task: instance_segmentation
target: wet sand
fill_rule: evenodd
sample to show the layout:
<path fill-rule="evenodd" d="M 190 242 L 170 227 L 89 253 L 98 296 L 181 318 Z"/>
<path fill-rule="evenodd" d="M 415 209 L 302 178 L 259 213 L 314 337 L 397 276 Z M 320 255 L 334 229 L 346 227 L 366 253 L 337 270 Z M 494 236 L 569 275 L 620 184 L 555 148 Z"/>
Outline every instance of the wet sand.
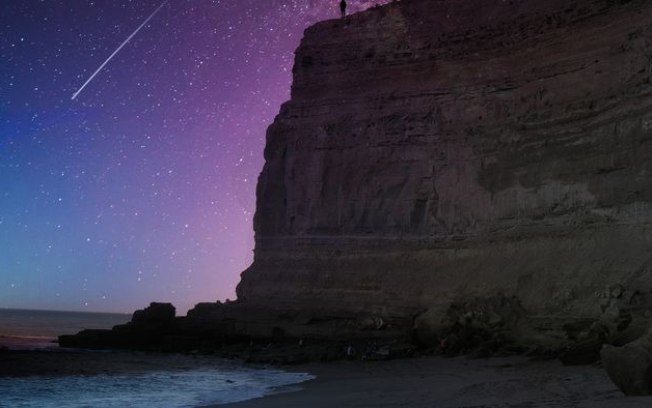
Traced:
<path fill-rule="evenodd" d="M 459 408 L 545 408 L 557 407 L 580 408 L 652 408 L 652 397 L 626 397 L 611 383 L 602 367 L 596 366 L 564 367 L 557 361 L 531 361 L 523 357 L 479 359 L 426 357 L 421 358 L 380 362 L 343 362 L 298 367 L 296 371 L 306 371 L 317 375 L 317 379 L 304 383 L 298 391 L 286 390 L 282 393 L 240 403 L 220 405 L 220 408 L 295 408 L 370 407 Z"/>

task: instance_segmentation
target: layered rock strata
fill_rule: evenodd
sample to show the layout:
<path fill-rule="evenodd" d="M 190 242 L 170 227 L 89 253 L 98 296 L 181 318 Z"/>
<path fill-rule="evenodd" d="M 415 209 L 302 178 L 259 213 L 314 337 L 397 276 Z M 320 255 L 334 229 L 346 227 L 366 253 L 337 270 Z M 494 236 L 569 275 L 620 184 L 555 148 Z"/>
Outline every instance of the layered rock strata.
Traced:
<path fill-rule="evenodd" d="M 614 283 L 622 286 L 630 298 L 617 300 L 625 309 L 648 313 L 650 304 L 639 304 L 652 290 L 652 79 L 652 2 L 631 0 L 520 0 L 403 0 L 337 21 L 325 21 L 308 29 L 296 54 L 292 95 L 268 130 L 264 168 L 258 180 L 255 260 L 243 274 L 237 292 L 240 303 L 268 310 L 297 311 L 314 316 L 376 316 L 396 326 L 410 328 L 415 317 L 427 309 L 431 325 L 441 322 L 450 305 L 470 298 L 517 297 L 543 342 L 558 339 L 562 325 L 586 321 L 585 330 L 605 315 Z"/>
<path fill-rule="evenodd" d="M 286 339 L 301 347 L 315 340 L 342 340 L 339 355 L 370 343 L 384 355 L 393 352 L 377 345 L 417 340 L 422 344 L 460 352 L 483 342 L 506 342 L 569 348 L 564 359 L 571 364 L 598 359 L 602 343 L 625 344 L 643 333 L 652 316 L 652 2 L 641 0 L 402 0 L 339 20 L 325 21 L 308 29 L 296 54 L 291 97 L 268 130 L 264 166 L 258 182 L 254 263 L 242 275 L 236 303 L 199 305 L 185 318 L 176 318 L 159 333 L 162 338 L 185 339 L 189 347 L 252 339 Z M 124 330 L 136 337 L 150 329 L 135 322 Z M 62 339 L 67 344 L 101 342 L 78 337 Z M 103 332 L 98 338 L 117 340 L 121 334 Z"/>

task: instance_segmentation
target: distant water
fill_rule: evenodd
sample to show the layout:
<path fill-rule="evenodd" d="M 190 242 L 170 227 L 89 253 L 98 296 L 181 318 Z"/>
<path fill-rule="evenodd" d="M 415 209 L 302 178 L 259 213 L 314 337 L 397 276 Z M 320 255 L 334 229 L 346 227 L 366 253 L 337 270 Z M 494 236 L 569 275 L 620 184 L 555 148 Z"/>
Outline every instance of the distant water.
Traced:
<path fill-rule="evenodd" d="M 80 312 L 46 311 L 8 309 L 0 309 L 0 346 L 6 346 L 13 349 L 34 348 L 40 348 L 52 346 L 52 341 L 56 339 L 58 335 L 67 334 L 74 334 L 84 329 L 108 329 L 116 325 L 128 322 L 132 316 L 125 314 L 94 313 Z"/>
<path fill-rule="evenodd" d="M 154 371 L 143 373 L 60 376 L 0 377 L 0 408 L 84 408 L 91 407 L 114 408 L 132 407 L 147 408 L 182 408 L 241 401 L 260 397 L 273 392 L 276 388 L 300 383 L 315 377 L 305 373 L 291 373 L 273 369 L 256 369 L 225 361 L 215 366 L 184 370 Z M 109 328 L 129 321 L 131 315 L 120 314 L 0 309 L 0 345 L 15 349 L 51 348 L 57 345 L 52 342 L 59 334 L 73 334 L 83 329 Z"/>

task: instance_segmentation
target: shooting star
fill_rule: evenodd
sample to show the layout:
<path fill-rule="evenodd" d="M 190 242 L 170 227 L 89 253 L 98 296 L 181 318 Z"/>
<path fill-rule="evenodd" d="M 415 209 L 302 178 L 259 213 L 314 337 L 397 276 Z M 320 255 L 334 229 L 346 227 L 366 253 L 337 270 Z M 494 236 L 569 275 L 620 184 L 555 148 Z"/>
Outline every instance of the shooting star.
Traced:
<path fill-rule="evenodd" d="M 167 2 L 169 0 L 164 0 L 158 7 L 154 12 L 152 12 L 136 30 L 114 51 L 100 66 L 88 79 L 72 96 L 70 100 L 74 100 L 82 91 L 93 79 L 109 62 L 140 30 L 152 19 Z"/>

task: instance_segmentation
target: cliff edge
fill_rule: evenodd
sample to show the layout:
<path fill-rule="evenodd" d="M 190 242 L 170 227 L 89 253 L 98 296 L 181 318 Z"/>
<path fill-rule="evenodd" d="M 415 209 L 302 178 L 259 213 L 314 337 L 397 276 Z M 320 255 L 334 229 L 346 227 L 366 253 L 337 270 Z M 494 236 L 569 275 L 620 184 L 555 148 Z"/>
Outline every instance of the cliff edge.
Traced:
<path fill-rule="evenodd" d="M 588 330 L 608 314 L 611 322 L 649 316 L 652 285 L 652 182 L 652 2 L 631 0 L 519 0 L 403 0 L 342 19 L 323 22 L 308 29 L 296 54 L 292 95 L 268 130 L 264 168 L 258 180 L 255 259 L 237 287 L 238 301 L 253 307 L 340 319 L 344 316 L 374 316 L 395 327 L 411 328 L 416 317 L 436 326 L 449 317 L 451 305 L 502 297 L 516 302 L 542 340 L 553 340 L 575 323 Z"/>
<path fill-rule="evenodd" d="M 255 353 L 255 339 L 267 361 L 270 341 L 299 347 L 298 358 L 383 358 L 410 354 L 413 342 L 450 353 L 503 345 L 559 351 L 566 363 L 585 363 L 597 360 L 602 343 L 624 344 L 645 332 L 652 319 L 652 2 L 643 0 L 402 0 L 339 20 L 324 21 L 308 29 L 296 53 L 291 100 L 284 104 L 267 134 L 264 168 L 258 180 L 254 262 L 242 275 L 236 302 L 200 304 L 185 317 L 151 322 L 141 317 L 172 306 L 153 305 L 128 324 L 109 331 L 88 331 L 60 338 L 61 345 L 159 348 L 176 350 L 217 349 L 239 355 Z"/>

